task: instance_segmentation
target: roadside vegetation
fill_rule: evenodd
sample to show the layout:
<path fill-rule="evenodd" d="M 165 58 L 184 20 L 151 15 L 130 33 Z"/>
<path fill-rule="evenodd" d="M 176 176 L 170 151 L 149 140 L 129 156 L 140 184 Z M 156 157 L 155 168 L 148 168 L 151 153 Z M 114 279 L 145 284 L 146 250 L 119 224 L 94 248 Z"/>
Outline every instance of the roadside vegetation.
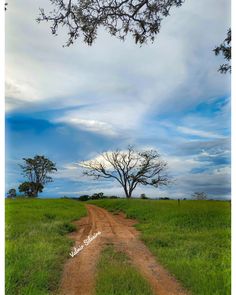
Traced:
<path fill-rule="evenodd" d="M 72 241 L 65 235 L 75 229 L 71 221 L 77 220 L 86 214 L 86 210 L 83 204 L 72 200 L 48 199 L 22 199 L 6 200 L 6 295 L 30 295 L 34 294 L 40 295 L 55 294 L 57 290 L 64 262 L 68 257 Z"/>
<path fill-rule="evenodd" d="M 209 294 L 219 295 L 230 294 L 230 275 L 231 265 L 230 240 L 231 236 L 230 223 L 230 203 L 218 201 L 180 201 L 168 200 L 164 201 L 144 200 L 137 200 L 133 199 L 129 200 L 121 199 L 123 200 L 108 200 L 90 201 L 90 203 L 103 207 L 113 212 L 117 212 L 122 211 L 126 213 L 128 218 L 135 218 L 140 222 L 136 226 L 141 232 L 141 238 L 157 258 L 176 278 L 180 280 L 185 288 L 191 291 L 192 294 L 204 295 Z"/>
<path fill-rule="evenodd" d="M 111 246 L 109 246 L 103 250 L 99 261 L 97 270 L 96 287 L 96 295 L 103 295 L 107 294 L 112 295 L 153 295 L 151 288 L 148 283 L 135 268 L 130 262 L 128 258 L 125 253 L 117 251 Z"/>

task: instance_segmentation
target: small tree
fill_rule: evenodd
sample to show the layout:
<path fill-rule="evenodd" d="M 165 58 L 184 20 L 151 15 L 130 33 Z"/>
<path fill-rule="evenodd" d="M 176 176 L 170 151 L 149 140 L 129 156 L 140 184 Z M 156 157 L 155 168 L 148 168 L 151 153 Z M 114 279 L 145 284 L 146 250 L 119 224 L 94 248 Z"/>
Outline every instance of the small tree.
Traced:
<path fill-rule="evenodd" d="M 9 190 L 7 194 L 7 198 L 15 198 L 16 196 L 16 189 L 12 188 L 10 189 Z"/>
<path fill-rule="evenodd" d="M 100 159 L 93 160 L 84 162 L 81 163 L 81 167 L 85 168 L 84 175 L 90 176 L 96 179 L 113 179 L 117 181 L 122 187 L 124 190 L 126 198 L 131 198 L 133 192 L 137 185 L 148 185 L 158 187 L 163 185 L 167 185 L 169 181 L 168 177 L 165 173 L 167 163 L 161 160 L 159 154 L 154 150 L 145 151 L 141 152 L 135 151 L 133 147 L 129 147 L 127 151 L 122 151 L 118 150 L 114 152 L 108 152 L 101 154 Z"/>
<path fill-rule="evenodd" d="M 206 200 L 207 199 L 207 195 L 203 192 L 196 192 L 192 195 L 193 199 L 198 200 Z"/>
<path fill-rule="evenodd" d="M 48 175 L 56 171 L 57 171 L 55 164 L 50 160 L 43 156 L 36 155 L 34 158 L 23 158 L 24 162 L 25 162 L 24 165 L 20 165 L 23 171 L 23 175 L 29 180 L 26 182 L 22 183 L 21 190 L 23 192 L 28 193 L 26 194 L 33 197 L 37 197 L 39 192 L 43 192 L 42 191 L 45 185 L 46 184 L 53 181 L 52 177 Z"/>

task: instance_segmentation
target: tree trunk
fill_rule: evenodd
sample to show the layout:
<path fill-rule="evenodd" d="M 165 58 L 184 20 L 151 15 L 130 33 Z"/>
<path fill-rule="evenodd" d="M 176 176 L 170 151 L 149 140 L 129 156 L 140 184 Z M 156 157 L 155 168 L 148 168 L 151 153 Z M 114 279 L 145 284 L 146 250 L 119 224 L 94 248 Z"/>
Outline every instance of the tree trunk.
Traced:
<path fill-rule="evenodd" d="M 130 199 L 132 194 L 132 191 L 128 190 L 127 187 L 124 186 L 123 189 L 124 189 L 126 198 Z"/>
<path fill-rule="evenodd" d="M 128 196 L 129 200 L 132 196 L 132 191 L 129 191 Z"/>
<path fill-rule="evenodd" d="M 38 190 L 36 189 L 35 188 L 32 192 L 32 197 L 38 197 Z"/>
<path fill-rule="evenodd" d="M 127 193 L 126 197 L 129 199 L 132 197 L 132 190 L 128 190 Z"/>

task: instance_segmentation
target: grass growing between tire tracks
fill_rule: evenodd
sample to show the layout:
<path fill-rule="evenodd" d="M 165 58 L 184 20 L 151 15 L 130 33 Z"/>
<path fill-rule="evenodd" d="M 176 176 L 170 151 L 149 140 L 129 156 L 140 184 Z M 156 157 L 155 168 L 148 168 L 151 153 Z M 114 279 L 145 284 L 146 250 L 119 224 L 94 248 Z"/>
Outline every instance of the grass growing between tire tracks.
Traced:
<path fill-rule="evenodd" d="M 134 295 L 153 295 L 151 288 L 148 283 L 138 272 L 131 264 L 128 257 L 122 252 L 115 251 L 115 249 L 111 246 L 107 246 L 102 252 L 98 265 L 97 269 L 96 288 L 96 295 Z"/>

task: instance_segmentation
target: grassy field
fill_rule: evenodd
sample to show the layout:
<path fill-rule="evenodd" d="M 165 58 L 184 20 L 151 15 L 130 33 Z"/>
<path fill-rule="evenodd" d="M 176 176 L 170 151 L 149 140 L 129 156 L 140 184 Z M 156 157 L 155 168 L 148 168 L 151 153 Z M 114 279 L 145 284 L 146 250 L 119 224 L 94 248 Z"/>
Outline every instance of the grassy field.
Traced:
<path fill-rule="evenodd" d="M 124 253 L 115 251 L 112 246 L 109 246 L 103 250 L 97 269 L 96 288 L 96 295 L 151 295 L 153 294 L 149 285 L 145 280 L 130 263 L 129 259 Z"/>
<path fill-rule="evenodd" d="M 31 200 L 6 200 L 6 295 L 43 295 L 56 293 L 63 265 L 69 253 L 72 242 L 66 237 L 66 233 L 73 231 L 74 227 L 71 223 L 72 220 L 76 220 L 85 215 L 86 211 L 84 204 L 76 201 L 68 200 Z"/>
<path fill-rule="evenodd" d="M 153 253 L 164 266 L 181 281 L 184 286 L 191 291 L 192 294 L 205 295 L 226 295 L 230 294 L 230 240 L 231 236 L 230 223 L 230 203 L 217 201 L 181 201 L 179 207 L 177 201 L 128 200 L 109 200 L 93 201 L 93 203 L 114 212 L 121 211 L 125 212 L 129 218 L 136 218 L 139 222 L 137 228 L 141 231 L 143 240 Z"/>

